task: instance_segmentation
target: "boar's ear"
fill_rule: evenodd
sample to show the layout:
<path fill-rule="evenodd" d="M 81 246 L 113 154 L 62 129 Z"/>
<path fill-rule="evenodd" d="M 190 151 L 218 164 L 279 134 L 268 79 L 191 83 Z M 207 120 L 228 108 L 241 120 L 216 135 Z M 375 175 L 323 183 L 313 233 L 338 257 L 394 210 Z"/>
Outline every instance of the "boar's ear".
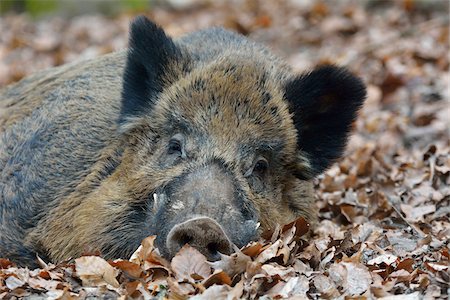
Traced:
<path fill-rule="evenodd" d="M 132 21 L 129 40 L 129 48 L 123 78 L 121 121 L 122 122 L 128 117 L 138 115 L 153 106 L 155 100 L 155 96 L 163 90 L 165 83 L 175 76 L 175 66 L 179 65 L 182 55 L 180 49 L 176 46 L 171 38 L 167 36 L 163 30 L 144 16 L 139 16 Z"/>
<path fill-rule="evenodd" d="M 341 156 L 345 148 L 352 125 L 357 116 L 358 111 L 364 102 L 366 93 L 364 83 L 345 69 L 328 65 L 317 68 L 311 72 L 299 76 L 289 81 L 285 88 L 285 95 L 289 103 L 290 110 L 293 115 L 294 123 L 298 133 L 297 141 L 299 149 L 309 162 L 309 177 L 318 175 L 328 168 L 335 160 Z"/>

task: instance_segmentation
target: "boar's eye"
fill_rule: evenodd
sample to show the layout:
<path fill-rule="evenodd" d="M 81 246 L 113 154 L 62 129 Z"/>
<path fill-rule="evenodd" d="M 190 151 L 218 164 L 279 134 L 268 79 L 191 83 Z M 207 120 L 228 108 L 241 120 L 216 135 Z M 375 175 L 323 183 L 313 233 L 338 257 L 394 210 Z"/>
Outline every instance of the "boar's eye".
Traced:
<path fill-rule="evenodd" d="M 168 152 L 170 154 L 181 154 L 182 149 L 181 146 L 180 142 L 176 140 L 171 140 L 169 141 Z"/>
<path fill-rule="evenodd" d="M 253 172 L 254 174 L 262 176 L 267 172 L 268 168 L 268 164 L 267 160 L 263 158 L 259 158 L 255 165 L 254 164 Z"/>
<path fill-rule="evenodd" d="M 253 166 L 253 167 L 248 170 L 244 175 L 244 177 L 250 177 L 250 175 L 255 175 L 261 178 L 265 177 L 264 176 L 267 172 L 269 166 L 268 162 L 265 158 L 261 157 L 260 157 Z"/>
<path fill-rule="evenodd" d="M 168 144 L 168 148 L 167 153 L 171 155 L 177 155 L 183 157 L 184 157 L 183 140 L 184 140 L 182 135 L 181 134 L 177 134 L 171 138 Z"/>

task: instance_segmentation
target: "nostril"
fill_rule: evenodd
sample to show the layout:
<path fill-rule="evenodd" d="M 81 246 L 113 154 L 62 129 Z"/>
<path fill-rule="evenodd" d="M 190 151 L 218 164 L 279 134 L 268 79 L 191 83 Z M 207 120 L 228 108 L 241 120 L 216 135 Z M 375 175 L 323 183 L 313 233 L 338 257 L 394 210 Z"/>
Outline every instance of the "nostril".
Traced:
<path fill-rule="evenodd" d="M 193 238 L 193 237 L 187 234 L 182 234 L 184 235 L 181 235 L 179 239 L 179 243 L 181 247 L 192 242 Z"/>
<path fill-rule="evenodd" d="M 213 255 L 217 255 L 219 251 L 219 244 L 214 242 L 212 242 L 207 245 L 207 247 L 208 251 Z"/>
<path fill-rule="evenodd" d="M 217 261 L 221 259 L 221 252 L 222 254 L 226 253 L 226 250 L 221 247 L 219 243 L 213 242 L 212 242 L 208 244 L 206 248 L 208 253 L 207 253 L 206 257 L 207 255 L 208 260 L 213 261 Z"/>

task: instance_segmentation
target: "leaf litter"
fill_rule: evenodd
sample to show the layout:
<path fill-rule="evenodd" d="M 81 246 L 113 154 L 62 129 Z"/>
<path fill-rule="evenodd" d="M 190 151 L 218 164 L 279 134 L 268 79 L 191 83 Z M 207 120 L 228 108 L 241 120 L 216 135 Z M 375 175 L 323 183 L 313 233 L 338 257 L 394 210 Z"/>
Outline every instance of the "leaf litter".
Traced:
<path fill-rule="evenodd" d="M 354 132 L 344 157 L 315 181 L 319 221 L 310 228 L 303 219 L 267 232 L 258 240 L 215 262 L 209 262 L 195 249 L 187 245 L 170 262 L 161 257 L 154 245 L 154 236 L 146 238 L 129 260 L 106 261 L 99 256 L 85 256 L 55 265 L 40 260 L 41 269 L 20 268 L 5 259 L 0 259 L 0 298 L 84 299 L 100 297 L 142 299 L 282 299 L 378 298 L 383 299 L 447 299 L 449 291 L 450 180 L 449 35 L 449 2 L 408 0 L 390 1 L 243 1 L 232 2 L 212 2 L 184 11 L 156 5 L 145 13 L 164 27 L 173 36 L 214 25 L 222 25 L 266 44 L 285 57 L 295 70 L 302 71 L 322 63 L 333 63 L 347 66 L 363 77 L 368 87 L 368 98 L 354 126 Z M 90 58 L 125 47 L 130 14 L 121 14 L 113 18 L 94 15 L 64 19 L 59 17 L 35 21 L 24 15 L 5 15 L 0 18 L 0 26 L 4 29 L 0 39 L 0 86 L 16 81 L 38 70 L 80 59 Z"/>

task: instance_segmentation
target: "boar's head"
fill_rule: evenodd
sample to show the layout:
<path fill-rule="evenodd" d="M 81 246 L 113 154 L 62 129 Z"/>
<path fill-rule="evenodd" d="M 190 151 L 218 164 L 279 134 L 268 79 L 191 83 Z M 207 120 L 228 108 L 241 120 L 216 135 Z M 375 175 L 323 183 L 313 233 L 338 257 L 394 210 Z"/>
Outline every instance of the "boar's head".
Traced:
<path fill-rule="evenodd" d="M 364 85 L 344 69 L 331 66 L 321 67 L 307 74 L 295 76 L 258 46 L 239 47 L 236 43 L 237 38 L 228 32 L 217 30 L 216 34 L 229 38 L 229 48 L 213 58 L 198 58 L 182 43 L 178 46 L 159 28 L 145 18 L 139 18 L 132 24 L 129 55 L 124 80 L 122 119 L 122 130 L 134 139 L 133 166 L 131 190 L 144 193 L 146 219 L 143 233 L 158 234 L 157 245 L 169 258 L 187 243 L 197 248 L 210 259 L 218 259 L 219 253 L 231 253 L 233 243 L 240 247 L 257 237 L 259 224 L 263 228 L 290 221 L 301 214 L 310 221 L 314 221 L 314 205 L 310 179 L 328 167 L 343 151 L 350 127 L 364 98 Z"/>

